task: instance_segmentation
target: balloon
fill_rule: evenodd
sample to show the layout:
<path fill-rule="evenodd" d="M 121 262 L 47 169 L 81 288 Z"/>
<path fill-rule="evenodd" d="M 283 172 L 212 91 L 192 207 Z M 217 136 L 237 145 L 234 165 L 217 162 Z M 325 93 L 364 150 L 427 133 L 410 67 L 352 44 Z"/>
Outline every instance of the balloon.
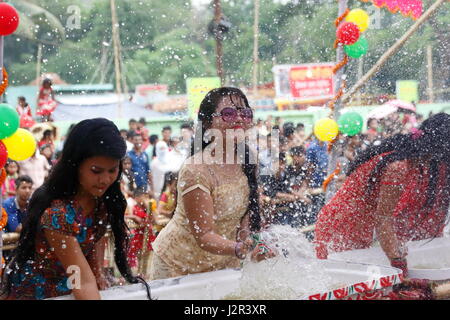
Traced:
<path fill-rule="evenodd" d="M 347 112 L 343 114 L 342 114 L 338 120 L 339 129 L 342 133 L 347 135 L 349 136 L 353 136 L 361 132 L 363 127 L 363 119 L 361 115 L 355 112 Z"/>
<path fill-rule="evenodd" d="M 8 152 L 6 147 L 2 141 L 0 141 L 0 168 L 4 167 L 7 161 L 8 157 Z"/>
<path fill-rule="evenodd" d="M 352 22 L 357 25 L 361 33 L 362 32 L 363 32 L 369 27 L 370 23 L 370 18 L 366 11 L 365 11 L 361 9 L 354 9 L 350 11 L 345 20 L 349 22 Z"/>
<path fill-rule="evenodd" d="M 345 51 L 347 55 L 353 58 L 359 58 L 367 53 L 369 44 L 368 43 L 367 39 L 363 37 L 361 37 L 355 44 L 347 46 L 344 47 Z"/>
<path fill-rule="evenodd" d="M 16 131 L 19 127 L 20 119 L 19 121 L 19 116 L 15 109 L 7 104 L 0 104 L 0 139 L 3 139 L 10 136 L 16 132 Z"/>
<path fill-rule="evenodd" d="M 314 133 L 317 138 L 321 141 L 330 141 L 334 140 L 337 136 L 339 132 L 339 128 L 337 123 L 333 120 L 328 118 L 324 118 L 317 121 L 314 126 Z"/>
<path fill-rule="evenodd" d="M 2 140 L 7 148 L 10 159 L 18 161 L 26 160 L 34 154 L 36 149 L 36 143 L 35 139 L 31 133 L 25 129 L 19 128 L 12 136 Z"/>
<path fill-rule="evenodd" d="M 339 42 L 345 45 L 351 45 L 355 43 L 359 39 L 360 35 L 360 31 L 358 27 L 355 23 L 351 22 L 344 22 L 338 27 L 336 32 L 336 36 Z"/>
<path fill-rule="evenodd" d="M 15 32 L 19 24 L 19 16 L 15 8 L 12 6 L 6 3 L 0 3 L 0 35 L 2 36 L 6 36 L 11 34 Z"/>

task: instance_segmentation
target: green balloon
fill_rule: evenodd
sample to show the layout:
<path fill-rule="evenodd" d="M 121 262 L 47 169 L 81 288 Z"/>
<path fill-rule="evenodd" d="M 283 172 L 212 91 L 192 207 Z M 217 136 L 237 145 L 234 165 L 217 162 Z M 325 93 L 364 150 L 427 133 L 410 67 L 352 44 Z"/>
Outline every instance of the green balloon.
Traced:
<path fill-rule="evenodd" d="M 349 136 L 353 136 L 361 132 L 363 127 L 363 119 L 361 115 L 355 112 L 346 112 L 348 113 L 344 113 L 338 120 L 338 124 L 340 132 L 344 134 L 345 134 Z"/>
<path fill-rule="evenodd" d="M 19 116 L 17 112 L 14 108 L 7 104 L 0 104 L 0 139 L 6 138 L 12 135 L 16 132 L 19 127 L 20 121 Z"/>
<path fill-rule="evenodd" d="M 349 45 L 345 46 L 345 51 L 347 55 L 353 58 L 359 58 L 366 54 L 368 50 L 368 46 L 369 46 L 367 39 L 363 37 L 361 37 L 357 42 L 352 45 Z"/>

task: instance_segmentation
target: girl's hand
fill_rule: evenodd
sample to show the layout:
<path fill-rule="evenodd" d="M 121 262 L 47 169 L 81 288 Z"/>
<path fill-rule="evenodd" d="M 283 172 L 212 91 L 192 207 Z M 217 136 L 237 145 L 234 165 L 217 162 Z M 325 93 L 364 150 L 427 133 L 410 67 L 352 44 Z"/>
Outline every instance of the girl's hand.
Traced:
<path fill-rule="evenodd" d="M 259 243 L 253 250 L 251 256 L 251 260 L 255 262 L 259 262 L 268 259 L 275 257 L 277 254 L 274 250 L 262 243 Z"/>
<path fill-rule="evenodd" d="M 246 241 L 240 241 L 236 243 L 235 250 L 235 255 L 240 259 L 245 259 L 246 256 L 251 249 L 253 245 L 253 240 L 249 239 L 244 240 Z"/>
<path fill-rule="evenodd" d="M 97 284 L 99 290 L 105 290 L 109 288 L 110 286 L 110 284 L 106 277 L 102 274 L 103 275 L 98 276 L 96 280 Z"/>

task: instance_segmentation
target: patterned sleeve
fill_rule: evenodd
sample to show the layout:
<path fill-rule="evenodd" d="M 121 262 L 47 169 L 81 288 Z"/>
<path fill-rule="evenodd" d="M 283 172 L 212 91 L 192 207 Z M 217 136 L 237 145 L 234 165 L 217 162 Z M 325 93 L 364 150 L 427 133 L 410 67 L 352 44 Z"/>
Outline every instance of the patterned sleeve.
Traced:
<path fill-rule="evenodd" d="M 46 209 L 41 217 L 40 222 L 41 228 L 59 232 L 69 236 L 77 236 L 79 233 L 79 227 L 75 219 L 76 214 L 74 209 L 70 206 L 65 206 L 62 204 L 57 204 L 50 207 Z"/>
<path fill-rule="evenodd" d="M 381 179 L 380 183 L 383 185 L 387 185 L 400 186 L 404 184 L 405 178 L 407 178 L 408 174 L 407 165 L 404 161 L 399 161 L 391 163 L 387 166 L 381 178 Z"/>
<path fill-rule="evenodd" d="M 213 190 L 213 186 L 210 179 L 209 175 L 202 170 L 199 165 L 193 165 L 189 164 L 183 166 L 179 173 L 178 182 L 178 193 L 182 196 L 196 189 L 200 189 L 206 193 L 211 194 Z"/>

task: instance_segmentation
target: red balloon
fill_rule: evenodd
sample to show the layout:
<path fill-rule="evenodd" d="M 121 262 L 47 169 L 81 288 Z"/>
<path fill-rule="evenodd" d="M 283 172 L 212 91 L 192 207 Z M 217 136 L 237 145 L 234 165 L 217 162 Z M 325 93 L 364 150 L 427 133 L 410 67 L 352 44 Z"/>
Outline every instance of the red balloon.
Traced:
<path fill-rule="evenodd" d="M 358 27 L 355 23 L 351 22 L 343 22 L 338 28 L 336 34 L 336 36 L 339 42 L 345 45 L 351 45 L 357 42 L 360 36 L 360 31 Z"/>
<path fill-rule="evenodd" d="M 3 142 L 1 140 L 0 142 L 0 168 L 2 168 L 4 167 L 6 163 L 8 158 L 8 154 L 7 149 Z"/>
<path fill-rule="evenodd" d="M 19 17 L 18 13 L 14 7 L 6 3 L 0 3 L 0 35 L 2 36 L 6 36 L 11 34 L 15 32 L 19 24 Z"/>

